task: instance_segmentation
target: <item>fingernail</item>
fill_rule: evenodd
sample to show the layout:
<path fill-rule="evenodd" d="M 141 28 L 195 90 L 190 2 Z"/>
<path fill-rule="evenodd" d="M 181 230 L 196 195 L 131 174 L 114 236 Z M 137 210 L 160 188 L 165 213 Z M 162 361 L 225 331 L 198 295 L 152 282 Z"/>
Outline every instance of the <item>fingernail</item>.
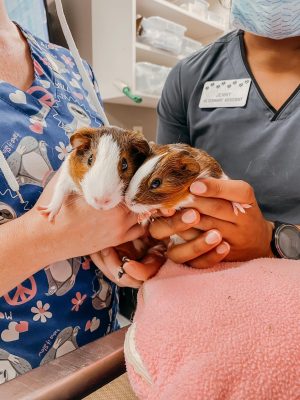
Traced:
<path fill-rule="evenodd" d="M 216 231 L 213 231 L 209 232 L 205 238 L 205 242 L 208 244 L 214 244 L 218 242 L 221 238 L 220 234 Z"/>
<path fill-rule="evenodd" d="M 110 249 L 108 248 L 101 250 L 101 254 L 106 257 L 107 256 L 109 255 Z"/>
<path fill-rule="evenodd" d="M 228 243 L 224 242 L 223 243 L 218 246 L 217 245 L 216 252 L 221 255 L 222 254 L 223 254 L 227 253 L 230 249 L 230 247 Z"/>
<path fill-rule="evenodd" d="M 192 183 L 192 186 L 191 184 L 190 189 L 191 193 L 198 195 L 205 193 L 207 190 L 207 186 L 202 182 L 197 181 L 197 182 Z"/>
<path fill-rule="evenodd" d="M 195 211 L 193 210 L 189 210 L 183 214 L 181 218 L 184 223 L 192 223 L 196 221 L 197 217 L 197 215 Z"/>

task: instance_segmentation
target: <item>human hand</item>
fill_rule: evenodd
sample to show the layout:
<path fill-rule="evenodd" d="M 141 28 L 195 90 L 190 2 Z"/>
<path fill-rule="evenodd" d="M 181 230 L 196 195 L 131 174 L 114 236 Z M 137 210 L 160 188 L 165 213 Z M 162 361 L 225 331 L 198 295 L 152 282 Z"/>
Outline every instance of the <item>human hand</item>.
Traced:
<path fill-rule="evenodd" d="M 97 210 L 87 204 L 83 197 L 79 195 L 72 195 L 67 197 L 59 213 L 56 217 L 55 222 L 51 223 L 43 216 L 39 213 L 38 206 L 41 204 L 46 204 L 51 199 L 58 173 L 55 176 L 46 187 L 36 204 L 30 212 L 31 218 L 34 222 L 34 228 L 46 232 L 46 242 L 54 262 L 64 259 L 90 254 L 105 248 L 120 245 L 118 244 L 133 240 L 143 235 L 145 230 L 142 226 L 137 224 L 137 216 L 131 212 L 123 205 L 119 206 L 107 211 Z"/>
<path fill-rule="evenodd" d="M 172 217 L 154 222 L 150 227 L 150 234 L 157 239 L 175 234 L 179 234 L 187 243 L 171 247 L 168 252 L 168 256 L 174 261 L 180 263 L 187 263 L 194 267 L 207 268 L 222 260 L 231 261 L 247 260 L 260 257 L 268 257 L 272 256 L 270 245 L 273 227 L 272 223 L 265 220 L 257 204 L 253 189 L 246 182 L 234 180 L 222 180 L 210 178 L 194 182 L 190 189 L 195 196 L 190 206 L 195 210 L 181 210 Z M 237 215 L 233 212 L 232 201 L 252 205 L 244 212 Z M 188 224 L 181 220 L 188 212 L 194 216 L 194 221 Z M 210 245 L 204 240 L 209 237 Z"/>
<path fill-rule="evenodd" d="M 149 249 L 147 254 L 140 262 L 131 260 L 123 264 L 116 250 L 112 248 L 108 248 L 93 254 L 90 256 L 92 260 L 101 271 L 112 281 L 121 287 L 128 287 L 139 288 L 143 282 L 155 275 L 165 261 L 164 252 L 165 248 L 163 244 L 161 245 L 157 245 Z M 122 266 L 125 273 L 119 278 L 120 267 Z"/>

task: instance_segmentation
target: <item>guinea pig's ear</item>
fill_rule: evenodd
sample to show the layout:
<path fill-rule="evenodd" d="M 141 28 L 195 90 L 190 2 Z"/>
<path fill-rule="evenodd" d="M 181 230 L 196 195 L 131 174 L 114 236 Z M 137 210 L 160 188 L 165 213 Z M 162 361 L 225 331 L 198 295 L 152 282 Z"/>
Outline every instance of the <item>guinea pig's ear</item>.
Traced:
<path fill-rule="evenodd" d="M 149 143 L 151 151 L 151 152 L 155 154 L 156 152 L 161 146 L 154 142 L 155 141 L 150 141 Z"/>
<path fill-rule="evenodd" d="M 191 175 L 192 176 L 197 176 L 200 172 L 200 166 L 198 162 L 191 156 L 189 152 L 184 150 L 179 153 L 180 156 L 178 162 L 178 166 L 179 174 L 186 175 L 187 173 Z"/>
<path fill-rule="evenodd" d="M 137 164 L 141 165 L 150 154 L 151 153 L 151 149 L 149 144 L 147 140 L 145 139 L 143 135 L 134 133 L 134 135 L 131 141 L 131 154 L 134 158 Z"/>
<path fill-rule="evenodd" d="M 83 128 L 79 130 L 78 130 L 71 136 L 70 141 L 71 145 L 73 149 L 82 150 L 82 151 L 87 150 L 90 148 L 92 139 L 96 132 L 96 130 L 95 129 L 87 128 Z"/>

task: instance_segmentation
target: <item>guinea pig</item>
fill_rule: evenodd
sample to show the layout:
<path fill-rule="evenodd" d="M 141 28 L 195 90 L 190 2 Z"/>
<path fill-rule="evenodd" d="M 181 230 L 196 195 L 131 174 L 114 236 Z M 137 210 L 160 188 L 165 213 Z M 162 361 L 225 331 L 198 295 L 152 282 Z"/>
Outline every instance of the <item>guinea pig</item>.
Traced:
<path fill-rule="evenodd" d="M 193 197 L 189 190 L 190 185 L 198 178 L 206 178 L 229 179 L 217 161 L 203 150 L 194 148 L 186 144 L 155 145 L 153 142 L 151 154 L 138 170 L 132 178 L 125 194 L 125 201 L 128 208 L 141 216 L 141 220 L 149 217 L 157 210 L 163 208 L 170 208 L 179 209 L 190 204 Z M 250 205 L 232 202 L 235 214 L 239 212 L 245 213 L 245 208 L 249 208 Z"/>
<path fill-rule="evenodd" d="M 133 175 L 149 155 L 151 150 L 149 144 L 142 134 L 133 131 L 125 130 L 117 127 L 109 126 L 111 127 L 89 128 L 82 128 L 78 130 L 71 136 L 70 140 L 73 150 L 66 158 L 62 165 L 60 174 L 54 190 L 53 196 L 49 205 L 39 207 L 40 212 L 48 216 L 49 221 L 53 220 L 59 211 L 63 202 L 65 196 L 73 192 L 81 194 L 89 205 L 97 209 L 108 210 L 118 205 L 124 198 L 124 194 Z"/>

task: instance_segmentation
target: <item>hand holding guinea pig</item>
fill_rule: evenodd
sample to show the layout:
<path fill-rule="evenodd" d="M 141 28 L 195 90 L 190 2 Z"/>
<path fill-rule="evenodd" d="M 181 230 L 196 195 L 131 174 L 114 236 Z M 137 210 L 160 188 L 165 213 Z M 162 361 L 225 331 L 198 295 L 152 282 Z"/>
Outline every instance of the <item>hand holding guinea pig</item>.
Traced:
<path fill-rule="evenodd" d="M 45 188 L 38 201 L 34 207 L 28 212 L 30 215 L 29 221 L 32 221 L 28 230 L 40 231 L 41 242 L 37 245 L 47 252 L 47 264 L 74 257 L 94 253 L 105 248 L 116 246 L 122 243 L 134 240 L 142 236 L 145 232 L 145 228 L 137 223 L 137 217 L 125 207 L 120 206 L 110 210 L 98 210 L 90 206 L 82 196 L 74 195 L 65 198 L 59 213 L 56 217 L 55 224 L 50 224 L 46 219 L 41 216 L 39 209 L 41 204 L 47 204 L 53 196 L 53 193 L 59 179 L 59 171 Z"/>
<path fill-rule="evenodd" d="M 190 206 L 194 210 L 179 210 L 175 215 L 158 220 L 151 224 L 150 231 L 155 238 L 160 239 L 175 234 L 182 236 L 187 242 L 169 249 L 167 256 L 177 263 L 186 263 L 197 268 L 207 268 L 223 260 L 228 261 L 240 261 L 263 257 L 273 257 L 270 246 L 272 234 L 272 223 L 264 219 L 255 198 L 254 192 L 250 185 L 243 181 L 229 180 L 219 180 L 211 178 L 192 183 L 189 191 L 194 195 L 194 199 Z M 251 204 L 251 208 L 244 214 L 236 215 L 232 213 L 231 201 Z M 191 219 L 185 220 L 186 214 Z M 209 235 L 211 240 L 206 241 Z"/>
<path fill-rule="evenodd" d="M 166 260 L 165 255 L 164 257 L 165 248 L 163 244 L 159 244 L 147 249 L 146 255 L 139 261 L 131 260 L 123 263 L 124 274 L 120 277 L 119 276 L 120 266 L 122 262 L 117 251 L 113 248 L 108 248 L 96 253 L 91 254 L 91 259 L 111 281 L 115 282 L 119 287 L 130 287 L 139 288 L 143 282 L 155 275 Z"/>
<path fill-rule="evenodd" d="M 152 145 L 152 154 L 138 170 L 131 180 L 125 195 L 126 204 L 133 211 L 149 216 L 154 210 L 163 209 L 197 208 L 196 200 L 188 188 L 199 178 L 212 178 L 221 185 L 224 182 L 231 182 L 215 159 L 202 150 L 193 148 L 185 144 L 162 145 Z M 200 233 L 199 229 L 190 230 L 191 226 L 197 226 L 202 221 L 199 214 L 194 210 L 184 211 L 187 224 L 182 223 L 179 218 L 181 211 L 172 218 L 159 218 L 150 225 L 150 232 L 154 238 L 162 240 L 171 236 L 172 241 L 167 253 L 168 257 L 180 264 L 196 258 L 190 265 L 197 267 L 206 267 L 211 266 L 222 260 L 230 252 L 230 244 L 226 241 L 222 241 L 222 236 L 213 226 L 211 231 L 204 233 L 207 229 L 203 229 Z M 220 205 L 220 212 L 226 212 L 230 221 L 242 220 L 252 207 L 249 201 L 244 201 L 243 196 L 238 203 L 238 197 L 233 196 L 229 200 Z M 203 200 L 197 199 L 201 206 Z M 202 260 L 197 260 L 200 255 Z"/>

